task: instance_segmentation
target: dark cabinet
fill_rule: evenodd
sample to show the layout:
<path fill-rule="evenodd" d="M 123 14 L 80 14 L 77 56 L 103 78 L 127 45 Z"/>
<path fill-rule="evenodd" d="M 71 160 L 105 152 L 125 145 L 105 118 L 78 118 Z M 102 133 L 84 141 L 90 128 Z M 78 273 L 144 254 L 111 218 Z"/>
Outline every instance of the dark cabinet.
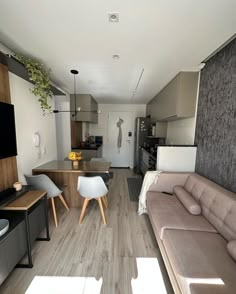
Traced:
<path fill-rule="evenodd" d="M 25 225 L 24 221 L 19 224 L 19 225 L 15 227 L 15 229 L 10 232 L 7 237 L 5 241 L 5 243 L 7 246 L 7 251 L 6 253 L 7 257 L 8 271 L 10 272 L 25 254 L 27 249 L 26 240 Z"/>
<path fill-rule="evenodd" d="M 7 276 L 9 272 L 8 270 L 7 255 L 6 242 L 4 241 L 0 243 L 0 286 L 3 281 L 4 281 Z"/>
<path fill-rule="evenodd" d="M 23 214 L 18 212 L 12 213 L 5 212 L 1 212 L 1 217 L 9 218 L 10 225 L 10 229 L 5 235 L 0 238 L 0 285 L 15 266 L 23 258 L 27 251 L 26 234 L 25 224 Z M 43 202 L 39 202 L 31 211 L 29 215 L 30 232 L 31 240 L 31 244 L 37 238 L 45 227 L 45 220 L 44 207 Z"/>
<path fill-rule="evenodd" d="M 143 175 L 145 175 L 146 172 L 150 170 L 156 170 L 156 158 L 148 152 L 143 148 L 141 148 L 140 155 L 140 169 Z"/>

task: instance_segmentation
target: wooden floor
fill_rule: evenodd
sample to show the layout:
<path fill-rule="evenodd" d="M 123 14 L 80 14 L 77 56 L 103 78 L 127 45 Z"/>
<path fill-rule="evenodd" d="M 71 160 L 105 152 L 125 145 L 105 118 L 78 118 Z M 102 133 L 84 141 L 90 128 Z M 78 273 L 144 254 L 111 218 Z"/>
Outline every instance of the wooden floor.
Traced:
<path fill-rule="evenodd" d="M 109 188 L 110 192 L 108 196 L 109 207 L 106 211 L 108 224 L 103 226 L 98 205 L 96 201 L 91 201 L 88 207 L 83 223 L 79 226 L 78 221 L 80 213 L 80 209 L 71 209 L 69 213 L 61 207 L 58 212 L 59 227 L 56 229 L 53 222 L 52 216 L 50 214 L 50 226 L 51 242 L 35 242 L 33 249 L 33 257 L 34 267 L 31 269 L 14 269 L 11 274 L 0 287 L 0 293 L 9 294 L 24 294 L 35 276 L 61 276 L 94 277 L 98 280 L 102 277 L 102 284 L 101 293 L 105 294 L 123 294 L 136 293 L 132 289 L 131 280 L 136 281 L 141 274 L 137 265 L 137 260 L 151 258 L 157 261 L 160 265 L 162 274 L 166 288 L 166 293 L 173 293 L 160 254 L 149 220 L 147 215 L 137 216 L 137 202 L 132 202 L 129 200 L 127 184 L 127 177 L 132 176 L 132 171 L 127 169 L 114 169 L 114 178 L 111 180 Z M 145 291 L 140 293 L 144 293 L 151 294 L 152 292 Z M 154 293 L 162 294 L 163 293 L 159 291 Z"/>

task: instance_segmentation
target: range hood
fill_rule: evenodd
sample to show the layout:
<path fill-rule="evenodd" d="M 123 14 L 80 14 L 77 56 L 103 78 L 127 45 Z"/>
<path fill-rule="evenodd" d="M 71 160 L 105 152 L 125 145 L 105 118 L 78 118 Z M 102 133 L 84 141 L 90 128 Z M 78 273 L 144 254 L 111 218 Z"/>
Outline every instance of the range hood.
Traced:
<path fill-rule="evenodd" d="M 87 94 L 79 94 L 73 95 L 74 94 L 70 95 L 70 102 L 71 118 L 72 121 L 84 122 L 97 123 L 98 121 L 98 112 L 97 114 L 98 109 L 98 105 L 96 101 L 91 95 Z"/>

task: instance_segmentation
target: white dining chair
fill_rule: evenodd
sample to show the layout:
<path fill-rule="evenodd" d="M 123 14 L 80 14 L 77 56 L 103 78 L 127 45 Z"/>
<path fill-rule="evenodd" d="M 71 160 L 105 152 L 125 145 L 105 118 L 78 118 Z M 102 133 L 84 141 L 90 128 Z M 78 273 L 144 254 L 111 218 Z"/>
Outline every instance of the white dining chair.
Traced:
<path fill-rule="evenodd" d="M 107 209 L 108 203 L 106 197 L 107 192 L 108 194 L 108 190 L 102 178 L 103 177 L 98 176 L 90 177 L 79 176 L 78 179 L 78 185 L 77 189 L 81 197 L 85 198 L 84 201 L 81 213 L 79 220 L 79 224 L 81 224 L 88 204 L 90 200 L 95 199 L 97 200 L 99 205 L 102 218 L 104 224 L 106 224 L 106 218 L 104 213 L 102 201 Z"/>
<path fill-rule="evenodd" d="M 27 184 L 33 187 L 34 189 L 43 190 L 47 192 L 47 197 L 51 199 L 53 214 L 56 228 L 58 225 L 57 216 L 56 212 L 54 199 L 55 197 L 59 197 L 61 201 L 65 208 L 69 211 L 69 208 L 65 200 L 62 195 L 63 191 L 58 188 L 54 183 L 47 175 L 42 174 L 38 175 L 32 175 L 34 176 L 25 175 L 25 177 Z"/>

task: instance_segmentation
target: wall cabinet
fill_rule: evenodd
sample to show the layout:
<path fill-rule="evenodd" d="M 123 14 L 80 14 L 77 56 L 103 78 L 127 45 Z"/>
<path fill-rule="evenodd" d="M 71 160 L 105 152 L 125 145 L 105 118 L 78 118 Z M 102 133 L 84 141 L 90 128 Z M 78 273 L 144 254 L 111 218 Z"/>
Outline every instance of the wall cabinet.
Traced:
<path fill-rule="evenodd" d="M 199 72 L 180 72 L 177 76 L 170 81 L 149 103 L 147 106 L 147 116 L 149 113 L 152 122 L 161 121 L 169 121 L 192 117 L 195 115 L 198 86 Z"/>
<path fill-rule="evenodd" d="M 76 114 L 77 115 L 73 115 L 76 113 L 71 112 L 71 119 L 72 121 L 83 122 L 97 123 L 98 121 L 98 112 L 97 114 L 98 109 L 98 105 L 96 101 L 91 95 L 85 94 L 79 94 L 75 95 L 70 95 L 70 110 L 72 111 L 77 110 Z M 79 109 L 81 110 L 79 112 L 78 109 Z"/>

